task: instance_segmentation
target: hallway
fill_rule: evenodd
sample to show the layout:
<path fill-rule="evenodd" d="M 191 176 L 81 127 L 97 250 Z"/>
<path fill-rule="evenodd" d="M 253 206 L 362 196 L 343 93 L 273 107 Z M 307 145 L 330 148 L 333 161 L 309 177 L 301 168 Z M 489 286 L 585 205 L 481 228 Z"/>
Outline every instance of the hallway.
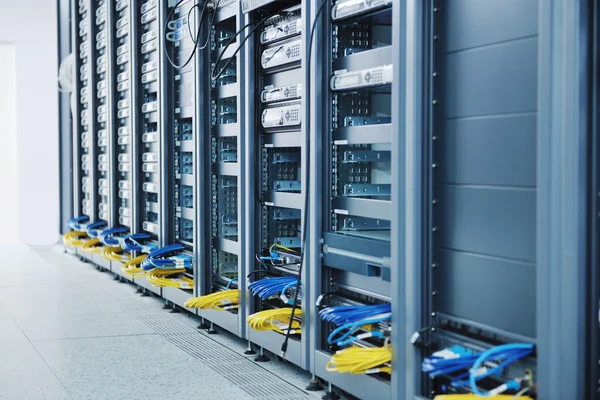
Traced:
<path fill-rule="evenodd" d="M 252 356 L 244 356 L 245 343 L 221 330 L 215 336 L 196 329 L 199 320 L 185 313 L 170 313 L 162 308 L 162 300 L 152 297 L 140 297 L 133 285 L 115 282 L 111 274 L 100 272 L 94 267 L 62 253 L 60 247 L 31 249 L 25 246 L 0 246 L 3 261 L 0 266 L 0 399 L 61 399 L 239 399 L 265 399 L 292 400 L 319 398 L 324 392 L 307 393 L 302 389 L 311 378 L 305 372 L 276 360 L 259 364 L 252 361 Z"/>

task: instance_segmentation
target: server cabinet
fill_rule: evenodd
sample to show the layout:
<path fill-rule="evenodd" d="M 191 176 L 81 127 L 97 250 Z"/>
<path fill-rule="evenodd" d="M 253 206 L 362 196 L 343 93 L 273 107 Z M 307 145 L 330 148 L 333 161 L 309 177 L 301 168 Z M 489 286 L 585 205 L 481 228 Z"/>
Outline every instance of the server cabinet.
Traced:
<path fill-rule="evenodd" d="M 364 3 L 362 8 L 349 5 L 356 2 L 337 1 L 325 8 L 322 30 L 315 40 L 317 61 L 323 68 L 322 74 L 315 77 L 315 97 L 322 106 L 316 128 L 318 135 L 313 135 L 315 145 L 320 151 L 322 170 L 312 175 L 317 181 L 317 191 L 313 196 L 320 219 L 318 229 L 320 259 L 315 259 L 313 277 L 314 297 L 321 306 L 392 304 L 392 307 L 403 307 L 402 303 L 391 299 L 391 268 L 397 267 L 391 259 L 390 239 L 392 226 L 396 221 L 391 219 L 392 196 L 391 165 L 392 157 L 402 156 L 391 151 L 392 135 L 402 136 L 402 131 L 392 131 L 392 123 L 399 111 L 391 109 L 393 72 L 396 60 L 392 59 L 392 47 L 398 45 L 398 38 L 392 36 L 392 1 Z M 334 325 L 322 322 L 316 317 L 313 370 L 316 375 L 358 398 L 390 398 L 390 376 L 386 374 L 352 375 L 325 371 L 332 354 L 342 347 L 327 338 L 334 329 Z M 353 345 L 382 347 L 385 339 L 357 340 Z M 380 323 L 378 329 L 386 335 L 392 334 L 389 320 Z"/>
<path fill-rule="evenodd" d="M 80 0 L 74 8 L 76 10 L 73 20 L 73 43 L 76 50 L 75 65 L 75 95 L 78 101 L 75 102 L 74 115 L 73 166 L 74 198 L 74 216 L 87 216 L 91 221 L 95 221 L 97 216 L 96 185 L 96 164 L 95 159 L 97 155 L 94 129 L 96 109 L 95 82 L 92 49 L 95 44 L 93 37 L 93 11 L 88 1 Z"/>
<path fill-rule="evenodd" d="M 200 170 L 201 178 L 199 185 L 203 192 L 205 204 L 202 222 L 205 226 L 206 232 L 201 243 L 202 268 L 198 291 L 203 295 L 227 289 L 239 289 L 241 299 L 245 298 L 244 278 L 248 260 L 243 240 L 246 227 L 244 209 L 246 188 L 244 172 L 245 148 L 245 134 L 244 91 L 245 49 L 242 43 L 246 36 L 246 30 L 242 29 L 244 21 L 239 2 L 231 0 L 216 1 L 216 8 L 206 19 L 198 45 L 203 52 L 198 75 L 200 83 L 201 103 L 197 106 L 203 113 L 202 135 L 204 160 Z M 246 324 L 244 307 L 223 312 L 210 309 L 197 311 L 203 318 L 241 337 L 245 337 Z"/>
<path fill-rule="evenodd" d="M 248 169 L 246 198 L 250 204 L 245 218 L 250 227 L 246 230 L 248 251 L 253 253 L 254 260 L 248 263 L 249 271 L 248 282 L 264 279 L 266 275 L 279 277 L 286 276 L 298 277 L 303 256 L 307 256 L 308 252 L 302 238 L 302 232 L 308 230 L 306 213 L 306 169 L 308 150 L 306 143 L 308 132 L 303 122 L 306 113 L 303 104 L 305 87 L 304 74 L 307 67 L 305 63 L 305 28 L 308 23 L 309 2 L 291 1 L 253 2 L 254 7 L 248 7 L 248 2 L 242 2 L 242 7 L 247 14 L 247 22 L 255 24 L 256 29 L 247 46 L 246 91 L 246 103 L 247 125 L 246 137 L 247 155 L 253 159 L 246 162 Z M 302 334 L 290 334 L 285 359 L 306 369 L 309 358 L 310 307 L 307 301 L 309 294 L 309 270 L 306 263 L 301 272 L 300 293 L 296 296 L 297 284 L 291 284 L 285 301 L 280 299 L 261 300 L 248 294 L 246 312 L 252 314 L 268 309 L 289 307 L 292 297 L 297 300 L 297 309 L 294 319 L 299 324 L 301 313 Z M 259 331 L 248 328 L 248 340 L 278 355 L 285 339 L 285 327 L 278 332 L 270 330 Z"/>

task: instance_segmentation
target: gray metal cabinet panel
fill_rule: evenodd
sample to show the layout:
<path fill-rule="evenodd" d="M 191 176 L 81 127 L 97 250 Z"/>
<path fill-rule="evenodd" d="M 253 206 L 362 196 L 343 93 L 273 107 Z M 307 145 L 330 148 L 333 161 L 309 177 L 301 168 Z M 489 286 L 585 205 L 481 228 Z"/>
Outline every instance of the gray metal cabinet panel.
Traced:
<path fill-rule="evenodd" d="M 506 41 L 527 36 L 537 35 L 537 28 L 538 9 L 536 0 L 451 0 L 451 4 L 440 3 L 442 8 L 440 12 L 444 13 L 446 24 L 442 28 L 440 32 L 442 36 L 443 50 L 448 52 Z"/>
<path fill-rule="evenodd" d="M 498 44 L 493 46 L 440 56 L 440 64 L 444 65 L 440 82 L 442 86 L 443 99 L 441 104 L 444 109 L 444 117 L 450 118 L 536 111 L 537 104 L 536 84 L 537 76 L 537 61 L 535 57 L 537 50 L 537 38 L 528 38 L 522 40 Z"/>
<path fill-rule="evenodd" d="M 446 120 L 443 124 L 444 135 L 441 139 L 440 154 L 440 182 L 462 184 L 499 185 L 535 187 L 536 183 L 536 158 L 531 156 L 536 152 L 537 139 L 535 114 L 530 115 L 506 116 L 470 119 Z"/>
<path fill-rule="evenodd" d="M 534 190 L 527 189 L 511 190 L 500 188 L 485 188 L 446 186 L 440 188 L 440 207 L 444 207 L 439 219 L 438 227 L 440 234 L 439 247 L 518 260 L 533 262 L 535 258 L 536 216 L 536 194 Z"/>
<path fill-rule="evenodd" d="M 436 289 L 439 297 L 436 302 L 438 311 L 481 323 L 502 330 L 535 338 L 535 310 L 534 306 L 536 299 L 535 285 L 531 284 L 535 281 L 535 264 L 498 259 L 485 256 L 452 251 L 440 250 L 438 254 L 439 264 Z"/>

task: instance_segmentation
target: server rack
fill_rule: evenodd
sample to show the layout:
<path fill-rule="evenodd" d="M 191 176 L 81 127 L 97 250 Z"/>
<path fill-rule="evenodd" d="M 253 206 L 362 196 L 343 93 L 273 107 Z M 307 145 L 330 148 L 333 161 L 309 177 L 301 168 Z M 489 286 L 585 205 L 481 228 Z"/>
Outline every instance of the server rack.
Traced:
<path fill-rule="evenodd" d="M 239 2 L 231 0 L 216 0 L 214 14 L 207 18 L 208 26 L 199 45 L 205 47 L 201 67 L 202 72 L 197 75 L 201 83 L 200 93 L 205 93 L 198 108 L 205 111 L 203 130 L 203 142 L 209 144 L 204 148 L 205 160 L 200 171 L 202 178 L 200 186 L 203 190 L 208 187 L 203 198 L 206 204 L 203 222 L 207 228 L 204 240 L 202 281 L 198 285 L 199 294 L 204 295 L 226 289 L 239 289 L 241 298 L 245 297 L 244 279 L 246 267 L 243 237 L 247 225 L 243 219 L 246 189 L 244 172 L 245 148 L 244 90 L 243 79 L 245 50 L 240 45 L 245 38 L 244 21 Z M 207 320 L 241 337 L 245 337 L 245 308 L 241 308 L 227 311 L 198 310 L 198 314 Z M 212 79 L 212 75 L 216 75 L 224 68 L 223 72 L 218 79 Z M 240 29 L 239 35 L 232 39 Z"/>
<path fill-rule="evenodd" d="M 133 98 L 133 136 L 142 136 L 138 149 L 134 145 L 133 162 L 134 174 L 139 174 L 138 184 L 133 187 L 134 210 L 139 219 L 137 224 L 141 231 L 151 235 L 153 244 L 158 245 L 164 244 L 166 224 L 164 212 L 165 200 L 162 191 L 166 165 L 161 156 L 167 139 L 163 113 L 164 79 L 164 57 L 161 53 L 159 40 L 163 28 L 160 23 L 164 11 L 162 7 L 157 7 L 157 0 L 151 0 L 144 2 L 132 2 L 133 9 L 131 34 L 134 47 L 131 49 L 132 65 L 130 82 Z M 145 278 L 134 279 L 134 283 L 161 296 L 162 290 L 151 285 Z"/>
<path fill-rule="evenodd" d="M 307 207 L 303 196 L 306 192 L 308 149 L 305 144 L 308 131 L 302 122 L 305 118 L 303 99 L 306 86 L 304 81 L 305 63 L 305 32 L 310 8 L 308 2 L 292 1 L 276 1 L 272 2 L 242 2 L 242 8 L 247 14 L 247 20 L 260 26 L 247 46 L 246 90 L 247 138 L 248 155 L 253 157 L 252 162 L 248 162 L 247 200 L 250 204 L 247 222 L 253 227 L 247 231 L 248 251 L 259 259 L 276 257 L 278 261 L 267 266 L 270 276 L 298 276 L 301 263 L 302 246 L 308 257 L 307 247 L 302 244 L 301 229 L 308 229 L 303 211 Z M 310 306 L 304 299 L 309 299 L 309 269 L 303 268 L 301 278 L 301 292 L 298 296 L 298 307 L 302 314 L 302 335 L 291 335 L 285 357 L 289 361 L 306 369 L 309 361 Z M 248 329 L 248 340 L 276 354 L 280 353 L 284 335 L 271 331 L 259 331 Z M 287 307 L 281 299 L 262 301 L 249 297 L 245 307 L 248 315 L 270 308 Z M 249 264 L 249 282 L 263 278 L 265 266 L 256 260 Z M 284 93 L 284 97 L 277 97 L 274 93 Z M 300 322 L 299 313 L 295 313 L 295 319 Z"/>
<path fill-rule="evenodd" d="M 392 1 L 373 2 L 368 6 L 354 10 L 346 1 L 336 1 L 327 10 L 322 36 L 316 40 L 326 45 L 316 47 L 323 51 L 318 62 L 325 67 L 322 75 L 315 80 L 322 93 L 319 103 L 326 105 L 317 126 L 323 127 L 320 136 L 314 136 L 316 146 L 322 150 L 322 169 L 315 176 L 324 192 L 314 194 L 313 199 L 323 199 L 319 213 L 322 258 L 315 261 L 313 275 L 314 297 L 318 303 L 327 305 L 390 304 L 400 307 L 401 303 L 391 300 L 391 268 L 395 267 L 390 258 L 390 242 L 392 225 L 397 222 L 390 219 L 392 203 L 397 200 L 391 197 L 391 160 L 401 156 L 391 151 L 392 135 L 402 135 L 401 131 L 392 133 L 392 123 L 399 114 L 391 108 L 393 71 L 396 61 L 392 59 L 392 48 L 400 38 L 392 37 Z M 318 376 L 347 392 L 361 398 L 387 398 L 391 396 L 389 374 L 351 376 L 344 374 L 327 372 L 325 367 L 338 347 L 327 342 L 327 337 L 333 329 L 332 325 L 317 321 L 315 332 L 313 371 Z M 367 347 L 385 345 L 382 340 L 360 340 L 354 344 Z M 389 321 L 380 323 L 380 329 L 390 335 L 391 327 Z"/>
<path fill-rule="evenodd" d="M 194 260 L 197 237 L 196 215 L 198 194 L 204 189 L 197 184 L 197 164 L 202 161 L 198 156 L 198 131 L 197 126 L 196 81 L 198 77 L 195 60 L 196 44 L 194 37 L 193 26 L 198 17 L 194 12 L 196 8 L 193 1 L 170 1 L 159 5 L 159 28 L 160 36 L 156 38 L 163 67 L 161 89 L 164 94 L 161 106 L 163 134 L 163 143 L 160 155 L 162 166 L 162 174 L 161 183 L 164 207 L 165 238 L 162 244 L 179 243 L 186 248 L 180 253 Z M 168 287 L 162 288 L 164 299 L 183 307 L 186 300 L 194 295 L 194 285 L 178 288 Z M 193 279 L 195 274 L 194 269 L 190 269 L 184 274 Z"/>
<path fill-rule="evenodd" d="M 424 357 L 436 348 L 449 348 L 456 344 L 479 351 L 501 343 L 520 342 L 536 344 L 536 202 L 537 32 L 537 2 L 479 2 L 466 0 L 448 3 L 432 2 L 429 9 L 431 19 L 429 80 L 431 89 L 430 126 L 428 133 L 427 173 L 429 185 L 426 196 L 428 206 L 424 220 L 428 253 L 425 255 L 428 281 L 425 292 L 428 318 L 424 326 L 429 328 Z M 419 395 L 461 391 L 466 389 L 450 387 L 447 376 L 431 380 L 424 375 Z M 506 369 L 503 379 L 524 376 L 527 369 L 536 370 L 536 361 L 533 355 Z M 504 10 L 501 14 L 490 12 L 490 8 Z M 490 29 L 493 20 L 500 29 Z"/>
<path fill-rule="evenodd" d="M 73 111 L 75 117 L 73 121 L 73 150 L 74 216 L 87 216 L 90 222 L 95 222 L 97 215 L 97 188 L 96 183 L 97 169 L 95 160 L 97 156 L 96 139 L 94 128 L 96 111 L 96 102 L 95 89 L 96 81 L 93 66 L 94 62 L 93 51 L 95 44 L 93 37 L 93 11 L 89 2 L 80 0 L 74 8 L 75 12 L 73 20 L 73 43 L 76 50 L 75 73 L 76 77 L 75 81 L 76 105 Z M 77 252 L 80 256 L 91 260 L 90 256 L 81 252 Z"/>

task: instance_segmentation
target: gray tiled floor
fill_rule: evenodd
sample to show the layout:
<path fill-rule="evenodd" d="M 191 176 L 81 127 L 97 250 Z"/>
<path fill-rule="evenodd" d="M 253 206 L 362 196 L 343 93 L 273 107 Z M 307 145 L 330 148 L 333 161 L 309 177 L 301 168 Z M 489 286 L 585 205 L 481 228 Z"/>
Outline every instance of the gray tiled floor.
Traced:
<path fill-rule="evenodd" d="M 95 268 L 61 252 L 57 247 L 32 249 L 25 246 L 0 247 L 3 260 L 0 267 L 0 400 L 71 399 L 276 399 L 281 400 L 281 395 L 265 392 L 256 397 L 256 389 L 236 378 L 236 373 L 223 373 L 223 365 L 250 366 L 258 381 L 272 382 L 295 399 L 318 399 L 323 393 L 308 394 L 297 387 L 303 387 L 309 377 L 306 373 L 275 360 L 267 365 L 249 364 L 250 360 L 242 354 L 246 343 L 228 334 L 209 336 L 195 329 L 198 321 L 186 314 L 170 314 L 160 309 L 161 299 L 141 297 L 135 294 L 132 285 L 114 283 L 110 274 L 98 272 Z M 198 346 L 221 346 L 227 359 L 206 361 L 179 346 L 170 335 L 184 335 L 198 341 Z"/>

